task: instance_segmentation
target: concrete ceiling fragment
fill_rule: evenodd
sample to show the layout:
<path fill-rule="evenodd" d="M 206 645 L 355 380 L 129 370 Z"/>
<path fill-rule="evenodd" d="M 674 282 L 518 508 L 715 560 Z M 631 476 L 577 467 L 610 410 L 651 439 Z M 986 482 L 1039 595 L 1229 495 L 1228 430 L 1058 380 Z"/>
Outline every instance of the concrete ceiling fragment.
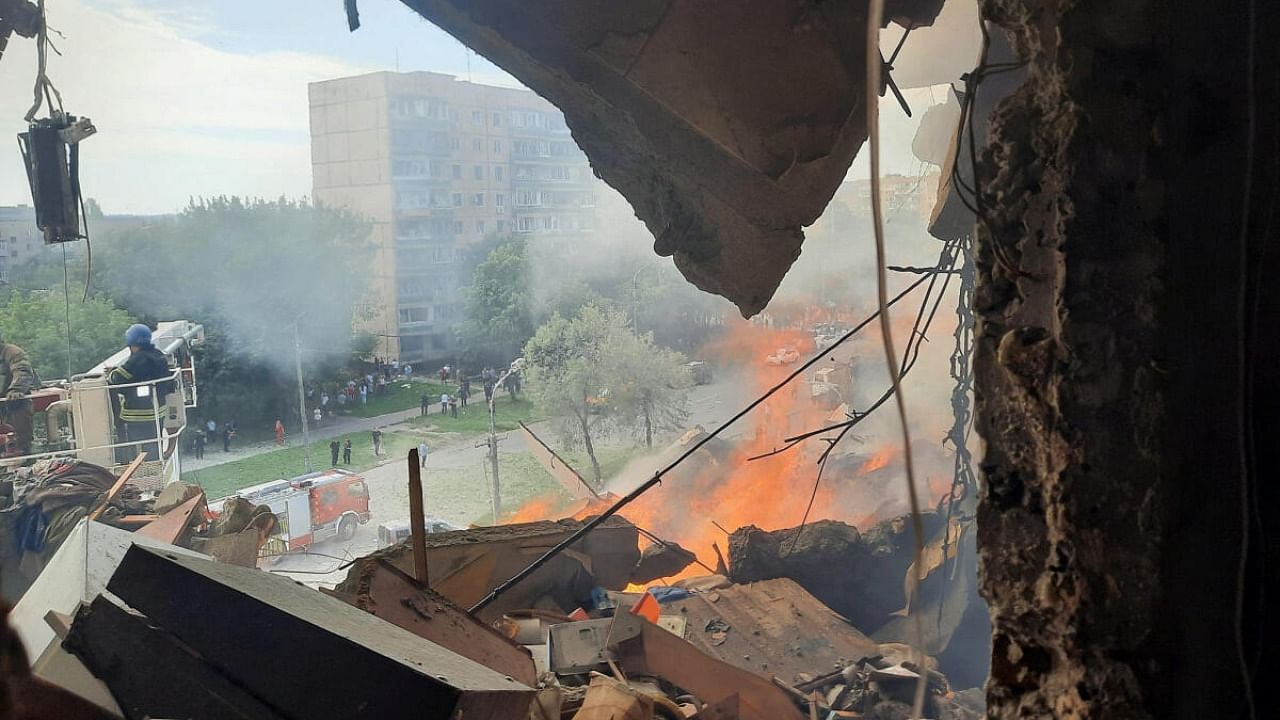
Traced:
<path fill-rule="evenodd" d="M 673 258 L 680 271 L 699 288 L 727 297 L 748 318 L 764 308 L 801 249 L 802 227 L 813 223 L 828 203 L 867 136 L 862 98 L 865 74 L 865 0 L 834 2 L 819 0 L 551 0 L 401 0 L 407 5 L 557 105 L 597 175 L 623 194 L 654 235 L 656 253 Z M 897 22 L 928 26 L 937 16 L 943 0 L 887 0 L 885 15 Z"/>

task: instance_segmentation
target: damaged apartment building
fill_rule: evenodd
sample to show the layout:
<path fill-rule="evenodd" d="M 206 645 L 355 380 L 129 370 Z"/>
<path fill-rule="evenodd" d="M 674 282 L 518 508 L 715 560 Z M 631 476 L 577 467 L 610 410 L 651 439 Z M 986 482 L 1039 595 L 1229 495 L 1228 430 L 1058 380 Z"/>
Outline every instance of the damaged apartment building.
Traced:
<path fill-rule="evenodd" d="M 872 151 L 876 102 L 893 104 L 899 88 L 952 83 L 957 107 L 930 231 L 973 266 L 973 386 L 977 476 L 961 527 L 934 507 L 860 531 L 825 522 L 800 531 L 727 528 L 722 558 L 657 594 L 642 588 L 704 560 L 627 520 L 627 503 L 665 477 L 666 469 L 622 499 L 584 490 L 573 518 L 423 535 L 353 562 L 343 583 L 325 592 L 179 548 L 133 546 L 98 561 L 111 568 L 75 589 L 73 607 L 46 616 L 47 656 L 86 690 L 71 698 L 28 669 L 19 646 L 9 642 L 0 710 L 20 717 L 435 718 L 970 718 L 1264 718 L 1278 715 L 1269 689 L 1277 624 L 1267 616 L 1277 551 L 1277 497 L 1265 446 L 1276 433 L 1280 386 L 1274 213 L 1280 163 L 1280 7 L 1270 3 L 1073 2 L 1068 0 L 559 0 L 402 0 L 405 4 L 499 66 L 558 108 L 594 174 L 622 194 L 690 283 L 731 300 L 746 317 L 762 312 L 857 156 Z M 923 647 L 911 626 L 946 618 L 949 643 L 963 639 L 989 651 L 990 671 L 975 679 L 950 670 L 945 646 Z M 714 436 L 690 437 L 677 462 L 716 463 Z M 968 594 L 931 587 L 928 576 L 977 578 Z M 868 46 L 881 27 L 896 27 L 895 42 Z M 350 28 L 359 33 L 358 2 L 344 2 Z M 89 694 L 116 707 L 84 706 Z"/>

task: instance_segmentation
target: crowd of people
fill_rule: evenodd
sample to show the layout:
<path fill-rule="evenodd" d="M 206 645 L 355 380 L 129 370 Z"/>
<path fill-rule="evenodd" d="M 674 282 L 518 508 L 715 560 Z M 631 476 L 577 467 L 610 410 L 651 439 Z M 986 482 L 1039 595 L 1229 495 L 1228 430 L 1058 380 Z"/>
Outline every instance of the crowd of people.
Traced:
<path fill-rule="evenodd" d="M 305 395 L 309 420 L 317 426 L 322 425 L 326 419 L 346 413 L 357 405 L 367 405 L 370 399 L 389 392 L 389 387 L 399 381 L 413 380 L 413 365 L 395 360 L 388 362 L 376 357 L 368 366 L 364 375 L 341 381 L 314 384 L 306 388 Z M 506 390 L 511 398 L 517 398 L 522 388 L 519 367 L 503 372 L 487 366 L 476 376 L 472 377 L 449 365 L 443 365 L 438 372 L 439 382 L 447 387 L 438 395 L 423 391 L 420 397 L 420 416 L 431 415 L 433 406 L 439 408 L 439 414 L 456 418 L 465 413 L 474 395 L 473 382 L 481 386 L 486 406 L 499 389 Z M 206 446 L 221 440 L 224 452 L 229 452 L 237 437 L 234 419 L 220 422 L 209 418 L 191 434 L 191 448 L 196 459 L 203 458 Z M 335 447 L 332 442 L 329 447 L 333 465 L 350 463 L 351 441 L 347 439 Z M 282 418 L 277 418 L 271 429 L 276 446 L 285 446 L 287 439 L 287 428 Z M 381 431 L 373 430 L 371 439 L 375 456 L 381 455 Z"/>

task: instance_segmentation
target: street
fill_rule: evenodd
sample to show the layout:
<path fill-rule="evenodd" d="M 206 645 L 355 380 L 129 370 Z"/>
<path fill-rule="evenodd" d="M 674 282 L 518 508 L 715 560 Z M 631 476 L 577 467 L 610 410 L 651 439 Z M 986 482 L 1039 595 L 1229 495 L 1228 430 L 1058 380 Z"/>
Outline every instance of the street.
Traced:
<path fill-rule="evenodd" d="M 366 555 L 377 548 L 377 527 L 381 524 L 408 520 L 408 488 L 406 459 L 389 459 L 378 467 L 362 472 L 369 485 L 371 521 L 360 527 L 350 541 L 329 540 L 314 544 L 309 551 L 261 561 L 261 568 L 274 572 L 286 572 L 303 584 L 330 587 L 345 578 L 346 570 L 337 568 L 345 561 Z M 486 447 L 474 445 L 482 438 L 455 439 L 443 448 L 430 452 L 423 474 L 425 513 L 461 527 L 466 527 L 489 512 L 491 499 L 487 480 L 479 486 L 459 484 L 460 470 L 467 469 L 467 476 L 476 477 L 475 468 L 487 469 L 480 477 L 487 478 L 488 457 Z M 748 403 L 746 387 L 738 373 L 722 369 L 711 384 L 692 387 L 689 392 L 689 427 L 699 424 L 710 431 Z M 500 433 L 499 459 L 528 454 L 527 441 L 522 432 Z M 556 447 L 554 424 L 549 420 L 531 426 L 535 433 Z M 674 438 L 667 437 L 655 445 L 655 454 Z M 630 476 L 642 460 L 632 461 L 628 469 Z M 735 427 L 725 432 L 727 438 L 742 430 Z M 611 442 L 617 445 L 624 441 L 614 438 Z"/>

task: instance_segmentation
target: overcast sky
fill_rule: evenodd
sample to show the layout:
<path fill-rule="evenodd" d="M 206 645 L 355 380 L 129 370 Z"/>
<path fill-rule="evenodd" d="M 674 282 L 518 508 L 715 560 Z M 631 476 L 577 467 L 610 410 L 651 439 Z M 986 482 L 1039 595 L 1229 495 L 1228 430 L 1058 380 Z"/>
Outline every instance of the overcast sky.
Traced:
<path fill-rule="evenodd" d="M 49 72 L 68 112 L 90 116 L 100 132 L 82 146 L 82 183 L 86 195 L 97 199 L 106 213 L 158 213 L 179 210 L 189 197 L 228 194 L 269 197 L 309 195 L 311 183 L 306 85 L 312 81 L 378 70 L 426 70 L 466 76 L 477 82 L 518 86 L 518 82 L 395 0 L 360 0 L 362 28 L 349 34 L 340 0 L 47 0 L 48 24 L 62 34 L 52 39 L 63 55 L 50 57 Z M 36 68 L 34 42 L 14 36 L 0 63 L 0 206 L 31 202 L 14 137 L 22 131 Z M 911 173 L 915 164 L 906 151 L 915 127 L 897 114 L 883 122 L 886 135 L 886 172 Z M 922 110 L 930 95 L 915 92 L 911 99 Z M 865 176 L 865 159 L 859 158 L 853 172 Z"/>

